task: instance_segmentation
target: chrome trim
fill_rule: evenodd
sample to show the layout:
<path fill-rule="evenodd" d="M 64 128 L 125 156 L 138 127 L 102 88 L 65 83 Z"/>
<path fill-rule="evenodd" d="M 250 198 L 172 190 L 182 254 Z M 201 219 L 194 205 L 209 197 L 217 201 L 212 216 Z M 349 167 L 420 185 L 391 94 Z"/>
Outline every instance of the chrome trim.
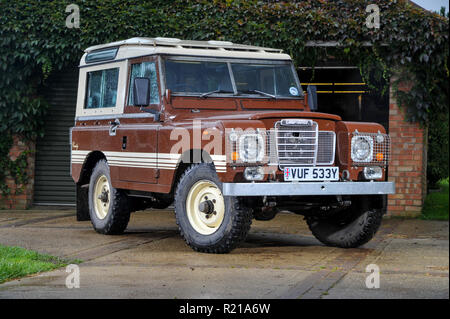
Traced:
<path fill-rule="evenodd" d="M 310 120 L 305 120 L 305 124 L 283 124 L 284 120 L 277 121 L 274 125 L 275 143 L 276 155 L 279 167 L 281 170 L 285 167 L 290 166 L 316 166 L 318 146 L 319 131 L 319 127 L 317 122 Z M 290 154 L 291 153 L 298 153 L 300 154 L 305 152 L 314 154 L 312 156 L 294 157 L 280 156 L 280 153 L 288 153 L 290 150 L 280 150 L 280 146 L 289 146 L 289 143 L 279 144 L 279 132 L 290 133 L 314 133 L 314 137 L 307 137 L 303 139 L 314 139 L 314 144 L 302 144 L 298 143 L 293 145 L 302 146 L 300 145 L 314 146 L 314 150 L 307 150 L 305 151 L 297 149 L 298 150 L 291 150 Z M 296 127 L 294 126 L 309 125 L 312 131 L 305 130 L 299 127 L 299 128 L 287 130 L 281 130 L 278 128 L 285 126 L 289 126 Z M 293 162 L 293 160 L 303 160 L 312 160 L 312 163 L 301 163 Z M 302 137 L 294 137 L 293 138 L 299 139 Z"/>
<path fill-rule="evenodd" d="M 372 195 L 395 194 L 395 182 L 302 182 L 267 182 L 265 183 L 222 183 L 222 192 L 224 196 L 283 196 L 306 195 Z"/>
<path fill-rule="evenodd" d="M 109 123 L 112 125 L 109 128 L 109 136 L 116 136 L 117 129 L 120 125 L 120 123 L 119 119 L 116 118 L 114 121 L 115 122 Z"/>
<path fill-rule="evenodd" d="M 80 121 L 99 120 L 115 119 L 120 118 L 134 119 L 143 118 L 153 118 L 154 120 L 155 115 L 150 113 L 123 113 L 125 114 L 121 114 L 101 115 L 83 116 L 79 116 L 75 118 L 75 121 Z"/>

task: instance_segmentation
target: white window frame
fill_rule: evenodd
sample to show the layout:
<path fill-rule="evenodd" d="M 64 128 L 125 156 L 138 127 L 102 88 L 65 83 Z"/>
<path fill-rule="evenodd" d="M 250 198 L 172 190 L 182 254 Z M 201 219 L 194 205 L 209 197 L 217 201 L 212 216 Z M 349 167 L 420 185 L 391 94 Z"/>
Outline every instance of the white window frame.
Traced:
<path fill-rule="evenodd" d="M 122 114 L 124 110 L 127 83 L 128 67 L 127 60 L 118 62 L 108 63 L 80 68 L 79 74 L 78 91 L 77 98 L 76 115 L 77 117 L 82 116 L 105 115 Z M 103 70 L 112 69 L 115 68 L 119 68 L 119 74 L 117 92 L 116 103 L 115 107 L 99 108 L 84 109 L 86 99 L 87 89 L 87 78 L 88 72 L 100 71 Z"/>

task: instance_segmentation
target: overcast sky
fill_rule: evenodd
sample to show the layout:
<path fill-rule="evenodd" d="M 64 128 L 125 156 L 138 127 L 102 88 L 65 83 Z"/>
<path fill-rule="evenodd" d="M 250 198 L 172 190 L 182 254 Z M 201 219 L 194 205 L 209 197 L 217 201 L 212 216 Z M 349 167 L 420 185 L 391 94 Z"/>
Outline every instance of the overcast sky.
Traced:
<path fill-rule="evenodd" d="M 435 11 L 440 12 L 440 8 L 443 6 L 446 7 L 446 12 L 450 11 L 449 10 L 449 1 L 439 0 L 413 0 L 413 2 L 417 3 L 417 4 L 426 9 L 431 11 Z"/>

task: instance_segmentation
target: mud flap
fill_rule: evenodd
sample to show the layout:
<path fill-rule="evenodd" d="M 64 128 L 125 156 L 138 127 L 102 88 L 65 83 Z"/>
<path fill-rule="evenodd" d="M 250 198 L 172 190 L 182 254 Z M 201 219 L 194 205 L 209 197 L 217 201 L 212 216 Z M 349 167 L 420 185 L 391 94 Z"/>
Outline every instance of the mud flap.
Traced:
<path fill-rule="evenodd" d="M 81 187 L 81 185 L 77 184 L 76 189 L 76 196 L 77 200 L 76 203 L 76 213 L 77 221 L 86 221 L 90 220 L 89 210 L 88 197 L 88 192 L 89 188 L 87 187 Z"/>

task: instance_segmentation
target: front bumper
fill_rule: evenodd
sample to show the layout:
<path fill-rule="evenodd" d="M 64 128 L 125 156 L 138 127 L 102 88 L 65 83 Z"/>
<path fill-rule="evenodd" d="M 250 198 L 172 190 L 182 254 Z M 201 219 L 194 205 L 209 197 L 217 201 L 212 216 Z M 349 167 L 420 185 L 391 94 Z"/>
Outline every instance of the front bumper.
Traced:
<path fill-rule="evenodd" d="M 223 183 L 223 196 L 286 196 L 309 195 L 374 195 L 395 194 L 395 182 L 272 182 L 265 183 Z"/>

